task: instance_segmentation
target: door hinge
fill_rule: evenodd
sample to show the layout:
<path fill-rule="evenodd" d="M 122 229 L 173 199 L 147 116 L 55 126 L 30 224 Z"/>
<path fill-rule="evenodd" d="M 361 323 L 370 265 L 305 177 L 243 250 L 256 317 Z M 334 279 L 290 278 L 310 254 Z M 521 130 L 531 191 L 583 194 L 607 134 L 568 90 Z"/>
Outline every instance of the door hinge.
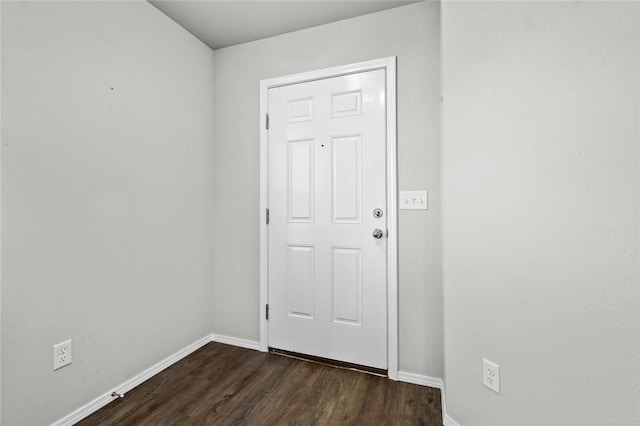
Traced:
<path fill-rule="evenodd" d="M 266 304 L 266 320 L 269 320 L 269 304 Z"/>
<path fill-rule="evenodd" d="M 267 112 L 266 117 L 265 124 L 266 126 L 267 131 L 269 128 L 269 115 Z"/>
<path fill-rule="evenodd" d="M 266 208 L 266 224 L 268 225 L 270 221 L 270 212 L 268 208 Z"/>

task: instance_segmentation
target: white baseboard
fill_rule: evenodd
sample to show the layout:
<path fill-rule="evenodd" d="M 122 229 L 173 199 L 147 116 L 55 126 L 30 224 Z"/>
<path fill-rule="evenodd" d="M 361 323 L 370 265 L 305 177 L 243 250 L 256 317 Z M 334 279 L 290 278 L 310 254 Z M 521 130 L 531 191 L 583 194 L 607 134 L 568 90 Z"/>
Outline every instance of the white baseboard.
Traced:
<path fill-rule="evenodd" d="M 260 350 L 260 343 L 257 341 L 250 340 L 238 338 L 222 335 L 215 334 L 211 334 L 211 341 L 214 342 L 222 343 L 236 346 L 254 350 Z"/>
<path fill-rule="evenodd" d="M 454 420 L 449 416 L 448 415 L 444 415 L 443 421 L 443 425 L 446 426 L 462 426 Z"/>
<path fill-rule="evenodd" d="M 441 395 L 441 404 L 443 420 L 443 426 L 462 426 L 447 414 L 446 401 L 445 387 L 443 379 L 422 375 L 400 371 L 398 374 L 398 380 L 403 382 L 436 388 L 440 389 Z"/>
<path fill-rule="evenodd" d="M 173 354 L 130 379 L 103 394 L 92 401 L 52 424 L 52 426 L 70 426 L 87 417 L 114 400 L 111 394 L 113 390 L 123 394 L 129 391 L 168 367 L 205 345 L 211 341 L 211 336 L 207 335 L 183 349 Z"/>
<path fill-rule="evenodd" d="M 439 378 L 435 378 L 428 376 L 400 371 L 398 373 L 398 381 L 436 388 L 441 389 L 441 391 L 444 387 L 443 380 Z"/>

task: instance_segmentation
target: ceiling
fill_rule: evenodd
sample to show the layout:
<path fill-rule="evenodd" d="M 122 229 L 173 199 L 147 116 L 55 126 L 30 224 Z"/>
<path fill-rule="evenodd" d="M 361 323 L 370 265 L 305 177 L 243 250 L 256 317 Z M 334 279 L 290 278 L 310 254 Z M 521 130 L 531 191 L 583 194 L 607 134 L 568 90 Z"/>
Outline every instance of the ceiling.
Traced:
<path fill-rule="evenodd" d="M 312 27 L 409 4 L 417 1 L 391 0 L 340 0 L 257 1 L 241 0 L 230 1 L 216 0 L 201 1 L 185 0 L 147 0 L 153 5 L 210 47 L 216 49 Z"/>

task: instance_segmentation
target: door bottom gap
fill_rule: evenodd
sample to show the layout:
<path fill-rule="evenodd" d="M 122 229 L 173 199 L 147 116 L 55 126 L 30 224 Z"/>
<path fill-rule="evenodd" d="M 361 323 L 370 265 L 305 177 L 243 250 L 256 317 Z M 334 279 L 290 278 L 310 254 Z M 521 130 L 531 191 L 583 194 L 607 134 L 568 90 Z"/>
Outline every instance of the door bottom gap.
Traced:
<path fill-rule="evenodd" d="M 380 377 L 388 377 L 388 372 L 387 370 L 351 363 L 325 358 L 294 352 L 269 347 L 269 352 L 274 354 L 296 359 L 304 361 L 311 362 L 331 367 L 344 369 L 374 375 Z"/>

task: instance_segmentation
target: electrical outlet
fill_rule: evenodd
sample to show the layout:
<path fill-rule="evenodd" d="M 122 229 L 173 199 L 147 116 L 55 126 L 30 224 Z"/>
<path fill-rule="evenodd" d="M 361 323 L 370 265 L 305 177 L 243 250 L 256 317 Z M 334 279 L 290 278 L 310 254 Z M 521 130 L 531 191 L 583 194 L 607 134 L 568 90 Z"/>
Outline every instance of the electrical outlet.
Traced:
<path fill-rule="evenodd" d="M 500 366 L 483 358 L 483 383 L 486 387 L 499 394 L 500 394 Z"/>
<path fill-rule="evenodd" d="M 68 340 L 57 344 L 53 346 L 53 370 L 56 370 L 67 365 L 72 363 L 72 340 Z"/>

